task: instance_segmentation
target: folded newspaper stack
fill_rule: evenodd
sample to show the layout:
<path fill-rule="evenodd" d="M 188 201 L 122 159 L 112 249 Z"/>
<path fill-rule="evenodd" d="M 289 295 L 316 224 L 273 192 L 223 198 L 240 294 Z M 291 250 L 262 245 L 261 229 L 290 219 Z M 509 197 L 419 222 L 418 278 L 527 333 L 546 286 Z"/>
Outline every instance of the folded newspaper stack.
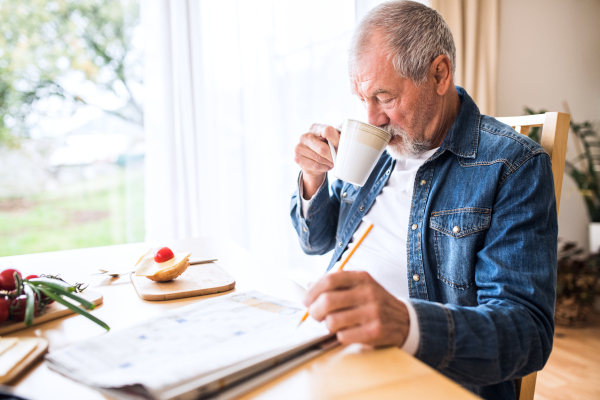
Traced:
<path fill-rule="evenodd" d="M 52 352 L 46 358 L 50 367 L 63 375 L 121 399 L 194 399 L 217 394 L 234 385 L 250 387 L 248 379 L 286 360 L 307 360 L 324 351 L 323 343 L 333 337 L 323 325 L 310 320 L 298 327 L 298 323 L 304 312 L 302 306 L 253 291 L 248 291 L 207 300 L 166 312 L 159 317 L 118 332 L 111 332 L 100 337 Z"/>

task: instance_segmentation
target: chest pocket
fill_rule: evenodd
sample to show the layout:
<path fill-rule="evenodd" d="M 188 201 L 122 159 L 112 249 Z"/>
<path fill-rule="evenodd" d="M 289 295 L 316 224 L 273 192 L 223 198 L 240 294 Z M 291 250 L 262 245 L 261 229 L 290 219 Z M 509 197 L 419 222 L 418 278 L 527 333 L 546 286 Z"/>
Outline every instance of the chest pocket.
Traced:
<path fill-rule="evenodd" d="M 438 279 L 452 287 L 463 290 L 467 289 L 474 284 L 475 266 L 477 254 L 483 246 L 486 232 L 491 222 L 491 209 L 483 208 L 460 208 L 462 209 L 446 210 L 433 212 L 430 219 L 430 227 L 433 231 L 436 257 L 438 269 Z"/>

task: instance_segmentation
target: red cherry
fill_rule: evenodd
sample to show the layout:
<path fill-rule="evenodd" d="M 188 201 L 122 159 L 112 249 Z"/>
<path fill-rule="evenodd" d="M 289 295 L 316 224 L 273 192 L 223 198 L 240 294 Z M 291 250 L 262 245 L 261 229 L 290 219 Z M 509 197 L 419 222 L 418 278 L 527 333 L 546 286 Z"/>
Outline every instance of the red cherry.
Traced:
<path fill-rule="evenodd" d="M 10 314 L 9 309 L 10 303 L 10 299 L 7 298 L 3 296 L 1 297 L 0 298 L 0 323 L 2 323 L 8 320 Z"/>
<path fill-rule="evenodd" d="M 174 258 L 174 254 L 170 248 L 166 247 L 162 247 L 164 248 L 159 249 L 156 254 L 154 258 L 154 260 L 158 263 L 162 263 Z"/>
<path fill-rule="evenodd" d="M 0 290 L 12 291 L 16 289 L 16 282 L 14 278 L 15 271 L 20 277 L 22 277 L 21 273 L 14 269 L 6 269 L 0 273 Z"/>
<path fill-rule="evenodd" d="M 39 278 L 39 276 L 37 275 L 28 275 L 25 279 L 27 280 Z"/>

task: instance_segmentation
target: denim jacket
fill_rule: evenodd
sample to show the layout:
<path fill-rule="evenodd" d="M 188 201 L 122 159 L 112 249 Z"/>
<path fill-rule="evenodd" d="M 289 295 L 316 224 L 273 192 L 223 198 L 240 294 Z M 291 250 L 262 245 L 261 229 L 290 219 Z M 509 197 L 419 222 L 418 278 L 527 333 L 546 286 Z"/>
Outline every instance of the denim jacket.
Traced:
<path fill-rule="evenodd" d="M 414 185 L 409 225 L 397 229 L 407 229 L 407 276 L 397 279 L 407 279 L 411 303 L 418 314 L 420 342 L 416 357 L 482 397 L 489 399 L 515 399 L 514 379 L 542 369 L 550 354 L 553 342 L 557 252 L 557 211 L 550 158 L 541 146 L 491 117 L 480 114 L 476 105 L 464 89 L 457 87 L 462 108 L 440 147 L 418 170 Z M 384 152 L 363 188 L 337 180 L 330 188 L 327 180 L 314 196 L 306 218 L 302 214 L 298 190 L 294 193 L 291 203 L 291 217 L 302 247 L 307 254 L 323 254 L 334 250 L 328 270 L 338 261 L 363 217 L 370 209 L 394 168 L 394 160 Z"/>

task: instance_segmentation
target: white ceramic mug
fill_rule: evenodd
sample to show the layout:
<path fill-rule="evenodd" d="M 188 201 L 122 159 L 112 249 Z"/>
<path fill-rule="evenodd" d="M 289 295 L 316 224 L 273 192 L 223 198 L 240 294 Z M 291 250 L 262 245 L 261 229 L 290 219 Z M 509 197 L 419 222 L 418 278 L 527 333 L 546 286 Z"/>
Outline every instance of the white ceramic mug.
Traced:
<path fill-rule="evenodd" d="M 331 143 L 329 144 L 334 164 L 334 168 L 333 173 L 335 177 L 343 181 L 362 187 L 366 182 L 380 157 L 385 149 L 391 138 L 391 134 L 382 129 L 372 125 L 351 119 L 346 119 L 342 127 L 340 140 L 337 152 Z"/>

